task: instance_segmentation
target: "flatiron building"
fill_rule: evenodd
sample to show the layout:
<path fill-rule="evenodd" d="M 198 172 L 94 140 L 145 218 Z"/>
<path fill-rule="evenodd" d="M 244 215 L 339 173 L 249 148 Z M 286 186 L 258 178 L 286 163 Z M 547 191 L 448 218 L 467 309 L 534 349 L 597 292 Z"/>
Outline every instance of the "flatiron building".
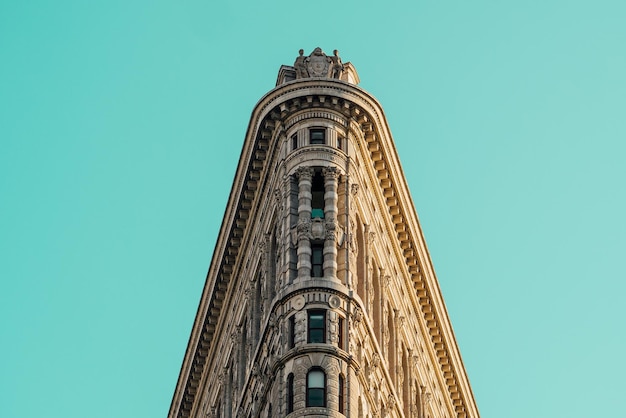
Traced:
<path fill-rule="evenodd" d="M 352 63 L 343 63 L 337 51 L 328 56 L 318 47 L 307 55 L 301 50 L 293 65 L 280 67 L 275 88 L 262 97 L 252 112 L 236 174 L 170 409 L 169 418 L 327 417 L 428 418 L 474 417 L 479 415 L 402 169 L 382 107 L 371 94 L 358 87 L 359 78 Z"/>

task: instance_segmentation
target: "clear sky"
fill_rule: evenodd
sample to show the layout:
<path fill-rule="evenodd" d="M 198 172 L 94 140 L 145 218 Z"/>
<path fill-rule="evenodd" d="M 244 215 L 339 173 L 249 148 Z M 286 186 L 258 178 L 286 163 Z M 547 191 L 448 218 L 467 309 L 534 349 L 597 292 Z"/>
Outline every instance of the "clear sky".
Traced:
<path fill-rule="evenodd" d="M 259 98 L 274 86 L 280 64 L 292 64 L 300 47 L 308 53 L 319 45 L 329 54 L 335 49 L 360 72 L 361 86 L 376 96 L 384 107 L 422 225 L 479 408 L 484 418 L 618 417 L 623 415 L 626 338 L 626 255 L 626 4 L 623 0 L 433 1 L 295 1 L 131 0 L 0 1 L 0 417 L 154 418 L 167 414 L 252 109 Z"/>

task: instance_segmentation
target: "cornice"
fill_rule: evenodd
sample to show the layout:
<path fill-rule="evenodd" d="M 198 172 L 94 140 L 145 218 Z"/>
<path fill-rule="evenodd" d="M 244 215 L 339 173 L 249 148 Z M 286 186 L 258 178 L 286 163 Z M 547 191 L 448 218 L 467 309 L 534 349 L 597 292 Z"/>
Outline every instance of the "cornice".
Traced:
<path fill-rule="evenodd" d="M 274 130 L 299 111 L 310 109 L 319 112 L 331 110 L 358 124 L 365 140 L 364 146 L 372 163 L 401 248 L 415 292 L 412 298 L 424 319 L 431 342 L 451 399 L 459 417 L 475 417 L 479 416 L 466 375 L 423 235 L 382 108 L 375 98 L 359 87 L 342 81 L 325 79 L 305 79 L 282 84 L 261 98 L 252 113 L 236 174 L 215 248 L 169 413 L 170 418 L 188 418 L 197 400 L 196 396 L 230 282 L 231 276 L 241 261 L 239 256 L 242 242 L 247 234 L 251 208 L 259 195 L 259 183 L 269 175 L 266 170 L 270 140 L 276 134 Z"/>

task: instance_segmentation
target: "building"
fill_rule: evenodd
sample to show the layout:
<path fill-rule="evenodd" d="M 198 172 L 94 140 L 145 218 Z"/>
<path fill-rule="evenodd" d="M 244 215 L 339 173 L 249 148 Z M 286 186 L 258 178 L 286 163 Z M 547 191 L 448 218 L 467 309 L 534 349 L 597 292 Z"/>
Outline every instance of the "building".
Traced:
<path fill-rule="evenodd" d="M 341 60 L 336 50 L 330 57 L 317 47 L 308 57 L 301 51 L 293 66 L 281 66 L 275 88 L 265 95 L 253 110 L 237 171 L 169 414 L 169 418 L 200 417 L 404 417 L 423 418 L 480 417 L 472 393 L 383 110 L 374 97 L 357 86 L 359 79 L 354 66 Z"/>

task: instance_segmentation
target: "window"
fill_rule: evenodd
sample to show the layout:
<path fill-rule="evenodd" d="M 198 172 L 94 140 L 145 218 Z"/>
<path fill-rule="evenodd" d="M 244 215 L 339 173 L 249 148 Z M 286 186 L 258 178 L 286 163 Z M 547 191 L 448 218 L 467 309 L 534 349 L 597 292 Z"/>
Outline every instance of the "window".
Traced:
<path fill-rule="evenodd" d="M 339 412 L 343 414 L 344 412 L 344 379 L 343 375 L 339 374 L 338 385 L 338 408 Z"/>
<path fill-rule="evenodd" d="M 292 150 L 294 150 L 298 148 L 297 134 L 293 134 L 295 135 L 292 135 L 291 140 Z"/>
<path fill-rule="evenodd" d="M 288 374 L 287 383 L 287 412 L 288 414 L 294 411 L 294 377 L 293 373 Z"/>
<path fill-rule="evenodd" d="M 337 139 L 337 145 L 338 149 L 343 150 L 344 150 L 344 144 L 345 140 L 342 136 L 338 136 Z"/>
<path fill-rule="evenodd" d="M 323 277 L 323 264 L 324 260 L 323 251 L 323 244 L 312 244 L 311 262 L 312 268 L 311 273 L 311 277 Z"/>
<path fill-rule="evenodd" d="M 326 402 L 325 390 L 326 382 L 326 376 L 323 370 L 319 368 L 312 368 L 307 375 L 307 382 L 306 405 L 308 407 L 326 407 Z"/>
<path fill-rule="evenodd" d="M 324 180 L 320 172 L 316 172 L 312 179 L 311 192 L 311 196 L 312 218 L 324 218 L 324 208 L 325 204 L 324 195 L 325 193 Z"/>
<path fill-rule="evenodd" d="M 345 321 L 343 317 L 339 317 L 338 320 L 338 348 L 343 349 L 345 349 L 344 342 L 344 333 Z"/>
<path fill-rule="evenodd" d="M 326 329 L 325 324 L 326 320 L 325 315 L 326 312 L 323 310 L 312 310 L 308 312 L 308 343 L 325 343 Z"/>
<path fill-rule="evenodd" d="M 295 346 L 295 315 L 292 315 L 289 319 L 289 348 L 294 348 Z"/>
<path fill-rule="evenodd" d="M 311 129 L 310 134 L 310 144 L 325 144 L 325 130 L 323 129 Z"/>

